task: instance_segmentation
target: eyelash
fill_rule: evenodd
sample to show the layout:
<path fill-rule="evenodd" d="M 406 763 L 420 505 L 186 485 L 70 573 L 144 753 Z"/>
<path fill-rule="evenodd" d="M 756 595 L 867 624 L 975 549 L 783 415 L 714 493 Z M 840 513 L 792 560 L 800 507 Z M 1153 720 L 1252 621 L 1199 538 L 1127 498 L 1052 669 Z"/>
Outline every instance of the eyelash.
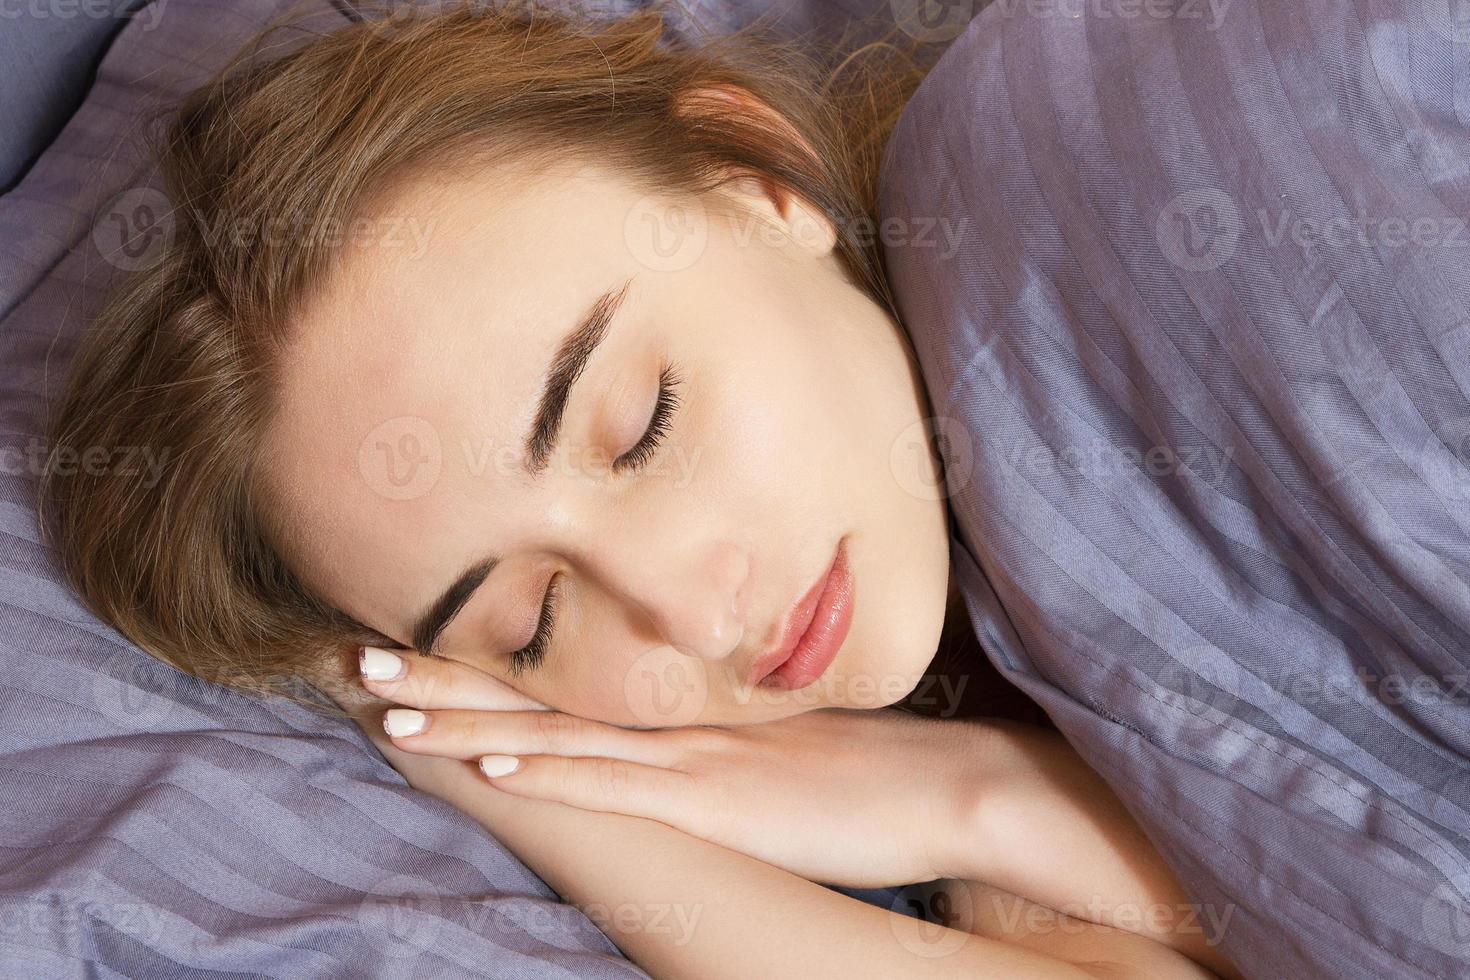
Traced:
<path fill-rule="evenodd" d="M 557 579 L 553 578 L 547 589 L 537 626 L 530 642 L 524 647 L 511 654 L 509 672 L 512 678 L 518 677 L 524 672 L 535 669 L 543 662 L 552 633 L 557 587 Z"/>
<path fill-rule="evenodd" d="M 647 429 L 637 444 L 614 461 L 613 468 L 616 472 L 636 470 L 647 463 L 669 432 L 673 418 L 680 403 L 680 397 L 675 390 L 683 381 L 672 365 L 666 364 L 660 372 L 658 396 Z M 514 678 L 539 667 L 544 660 L 553 632 L 557 581 L 554 577 L 548 587 L 536 629 L 530 642 L 524 647 L 511 653 L 509 673 Z"/>
<path fill-rule="evenodd" d="M 680 403 L 680 397 L 675 389 L 684 381 L 676 372 L 672 365 L 666 364 L 661 371 L 659 381 L 659 394 L 646 431 L 638 443 L 615 460 L 612 467 L 615 472 L 636 470 L 646 464 L 668 433 L 674 416 Z"/>

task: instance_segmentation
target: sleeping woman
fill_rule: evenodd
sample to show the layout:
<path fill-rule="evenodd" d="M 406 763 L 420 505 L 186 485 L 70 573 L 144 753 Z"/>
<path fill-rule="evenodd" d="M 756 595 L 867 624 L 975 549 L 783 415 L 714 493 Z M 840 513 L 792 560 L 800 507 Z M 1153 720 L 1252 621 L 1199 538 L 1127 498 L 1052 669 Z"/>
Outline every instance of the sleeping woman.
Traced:
<path fill-rule="evenodd" d="M 469 812 L 570 902 L 586 908 L 674 903 L 699 915 L 691 934 L 599 921 L 629 958 L 659 977 L 1233 977 L 1165 862 L 1104 781 L 1046 724 L 974 713 L 953 696 L 937 712 L 897 711 L 933 673 L 941 641 L 970 629 L 950 565 L 952 525 L 924 380 L 884 277 L 874 196 L 879 148 L 923 65 L 881 45 L 823 75 L 817 60 L 749 31 L 680 45 L 650 10 L 601 23 L 522 5 L 476 6 L 327 34 L 283 57 L 247 62 L 194 94 L 176 113 L 158 152 L 178 227 L 165 255 L 115 294 L 78 355 L 51 425 L 52 444 L 168 446 L 166 479 L 149 491 L 115 474 L 47 480 L 43 507 L 71 583 L 101 616 L 151 653 L 195 674 L 274 695 L 305 679 L 353 713 L 408 782 Z M 911 918 L 833 890 L 932 882 L 924 916 Z"/>

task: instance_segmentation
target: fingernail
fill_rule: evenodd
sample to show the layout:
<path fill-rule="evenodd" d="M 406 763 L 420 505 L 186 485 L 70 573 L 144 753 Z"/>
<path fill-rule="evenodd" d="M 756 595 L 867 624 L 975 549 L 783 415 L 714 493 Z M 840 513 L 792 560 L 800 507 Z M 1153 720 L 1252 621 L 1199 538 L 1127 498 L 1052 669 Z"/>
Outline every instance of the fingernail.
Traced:
<path fill-rule="evenodd" d="M 427 717 L 423 712 L 413 709 L 396 708 L 386 711 L 384 718 L 384 728 L 390 736 L 398 737 L 415 735 L 423 731 L 427 724 Z"/>
<path fill-rule="evenodd" d="M 376 681 L 391 681 L 400 678 L 405 672 L 403 660 L 392 652 L 376 647 L 364 646 L 360 655 L 360 672 L 364 678 Z"/>
<path fill-rule="evenodd" d="M 507 755 L 486 755 L 480 759 L 480 767 L 487 777 L 497 777 L 507 775 L 519 769 L 520 760 L 516 757 Z"/>

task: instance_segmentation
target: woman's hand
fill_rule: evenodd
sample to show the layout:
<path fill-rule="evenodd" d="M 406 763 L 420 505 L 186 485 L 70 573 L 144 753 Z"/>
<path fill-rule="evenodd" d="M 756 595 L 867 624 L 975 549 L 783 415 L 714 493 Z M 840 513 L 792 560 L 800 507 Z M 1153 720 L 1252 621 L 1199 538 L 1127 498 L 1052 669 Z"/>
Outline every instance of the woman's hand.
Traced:
<path fill-rule="evenodd" d="M 395 672 L 379 652 L 365 656 L 364 684 L 373 694 L 411 707 L 389 710 L 384 725 L 394 745 L 405 752 L 479 762 L 492 786 L 509 794 L 652 819 L 820 883 L 856 887 L 900 885 L 946 877 L 974 877 L 981 843 L 970 832 L 970 790 L 983 769 L 989 727 L 980 722 L 931 720 L 892 710 L 819 709 L 777 721 L 746 726 L 628 729 L 550 710 L 463 664 L 405 654 L 395 680 L 376 679 Z"/>
<path fill-rule="evenodd" d="M 373 694 L 418 710 L 391 709 L 385 720 L 401 732 L 423 720 L 419 733 L 391 735 L 389 756 L 413 783 L 434 791 L 443 776 L 413 772 L 422 764 L 462 765 L 496 798 L 542 800 L 590 811 L 644 817 L 816 882 L 853 887 L 903 885 L 943 878 L 988 883 L 1022 900 L 1142 935 L 1182 953 L 1226 977 L 1240 976 L 1206 936 L 1223 930 L 1231 910 L 1194 907 L 1147 838 L 1105 784 L 1055 732 L 1020 723 L 935 720 L 888 710 L 821 709 L 774 722 L 737 727 L 626 729 L 553 711 L 466 665 L 409 654 L 365 657 L 364 686 Z M 516 756 L 520 766 L 508 775 L 485 779 L 472 767 L 485 757 Z"/>

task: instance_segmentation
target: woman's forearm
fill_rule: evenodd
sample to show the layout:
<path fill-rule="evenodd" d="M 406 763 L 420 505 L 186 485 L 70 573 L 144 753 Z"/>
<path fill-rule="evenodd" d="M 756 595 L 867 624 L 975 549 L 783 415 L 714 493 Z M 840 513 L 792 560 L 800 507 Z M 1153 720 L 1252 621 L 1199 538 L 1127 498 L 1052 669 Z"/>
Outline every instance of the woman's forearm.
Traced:
<path fill-rule="evenodd" d="M 488 786 L 464 762 L 405 754 L 380 741 L 391 762 L 416 786 L 451 802 L 473 816 L 568 901 L 584 910 L 634 962 L 656 978 L 741 978 L 753 976 L 797 976 L 849 980 L 871 976 L 916 978 L 1001 977 L 1203 976 L 1187 960 L 1154 943 L 1108 928 L 1086 936 L 1057 933 L 1032 936 L 1025 945 L 974 932 L 950 929 L 864 903 L 747 856 L 695 838 L 656 821 L 581 810 L 561 804 L 515 797 Z"/>
<path fill-rule="evenodd" d="M 1044 951 L 1062 958 L 1108 960 L 1115 967 L 1094 966 L 1097 974 L 1115 977 L 1206 976 L 1206 971 L 1177 951 L 1136 932 L 1114 928 L 1047 908 L 985 883 L 948 878 L 923 885 L 924 905 L 931 915 L 942 908 L 949 918 L 960 918 L 970 933 Z"/>

